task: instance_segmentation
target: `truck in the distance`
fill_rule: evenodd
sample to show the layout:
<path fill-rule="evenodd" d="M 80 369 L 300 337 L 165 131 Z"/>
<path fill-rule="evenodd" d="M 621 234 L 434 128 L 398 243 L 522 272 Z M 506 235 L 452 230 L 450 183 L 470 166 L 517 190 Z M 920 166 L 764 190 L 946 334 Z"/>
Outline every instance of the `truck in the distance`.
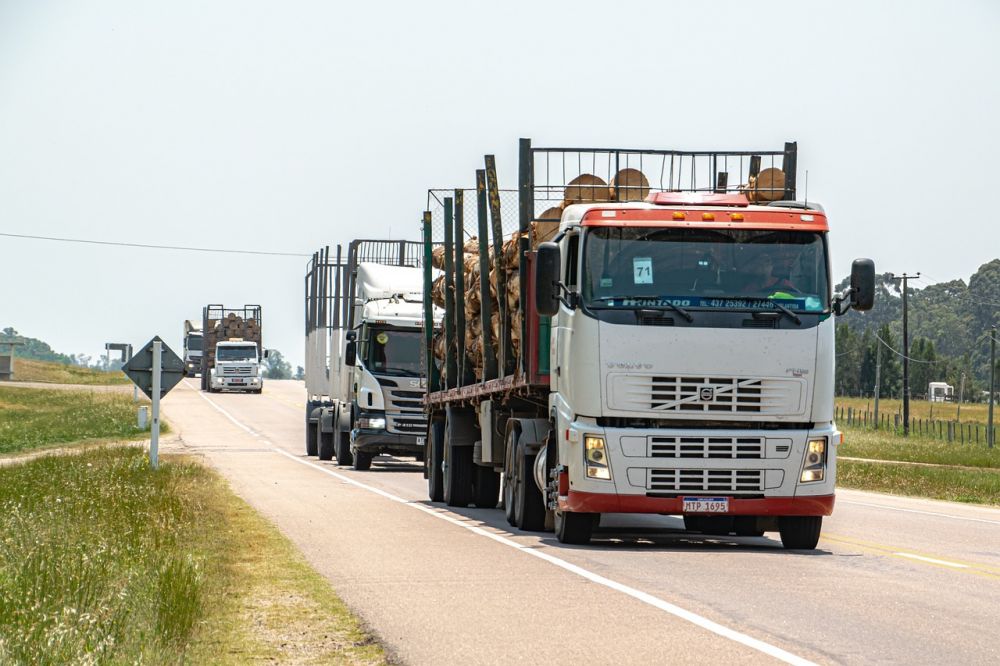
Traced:
<path fill-rule="evenodd" d="M 203 346 L 201 364 L 201 389 L 209 392 L 228 391 L 247 392 L 261 394 L 263 386 L 262 360 L 267 356 L 262 344 L 261 309 L 260 305 L 246 305 L 240 308 L 228 308 L 222 305 L 209 305 L 204 307 L 202 324 Z"/>
<path fill-rule="evenodd" d="M 328 247 L 314 254 L 305 277 L 306 349 L 305 380 L 307 392 L 306 415 L 306 453 L 362 470 L 369 469 L 375 455 L 384 454 L 422 457 L 427 420 L 422 407 L 426 388 L 421 380 L 423 303 L 422 295 L 421 246 L 419 242 L 380 240 L 353 240 L 345 251 L 338 245 L 332 258 Z"/>
<path fill-rule="evenodd" d="M 833 512 L 837 446 L 842 438 L 834 421 L 835 318 L 851 308 L 862 311 L 873 306 L 874 264 L 865 258 L 853 262 L 850 290 L 832 293 L 827 216 L 817 203 L 796 201 L 796 143 L 777 151 L 703 151 L 537 148 L 522 138 L 519 157 L 518 234 L 503 239 L 496 174 L 491 155 L 477 178 L 480 238 L 478 262 L 463 256 L 464 230 L 445 205 L 445 273 L 444 331 L 425 338 L 429 386 L 426 470 L 430 498 L 454 506 L 496 506 L 500 471 L 507 522 L 529 531 L 553 527 L 561 543 L 587 543 L 602 513 L 644 513 L 683 516 L 686 529 L 711 534 L 754 536 L 777 530 L 785 548 L 815 549 L 824 516 Z M 431 211 L 424 213 L 425 254 L 437 240 Z M 479 351 L 457 332 L 470 330 L 469 313 L 478 319 Z M 434 296 L 429 273 L 424 288 L 426 307 Z M 479 264 L 479 273 L 461 276 L 461 270 Z M 481 302 L 470 311 L 469 297 L 479 293 Z"/>
<path fill-rule="evenodd" d="M 185 319 L 184 326 L 183 350 L 184 374 L 190 377 L 201 375 L 201 360 L 203 345 L 203 339 L 201 326 L 201 322 L 194 322 Z"/>

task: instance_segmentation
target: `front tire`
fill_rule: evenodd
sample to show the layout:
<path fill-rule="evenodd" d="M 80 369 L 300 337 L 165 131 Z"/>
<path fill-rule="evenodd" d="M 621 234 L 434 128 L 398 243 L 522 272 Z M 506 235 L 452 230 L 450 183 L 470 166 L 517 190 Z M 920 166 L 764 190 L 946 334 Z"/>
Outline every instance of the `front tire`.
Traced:
<path fill-rule="evenodd" d="M 358 471 L 366 471 L 370 469 L 372 464 L 373 454 L 369 452 L 365 452 L 360 450 L 353 453 L 353 468 Z"/>
<path fill-rule="evenodd" d="M 318 447 L 317 437 L 318 421 L 317 422 L 315 428 L 313 422 L 309 419 L 314 407 L 312 403 L 307 403 L 307 407 L 305 427 L 305 447 L 307 456 L 316 456 Z"/>
<path fill-rule="evenodd" d="M 584 545 L 590 542 L 594 526 L 597 521 L 596 514 L 556 511 L 554 521 L 556 535 L 559 542 L 567 544 Z"/>
<path fill-rule="evenodd" d="M 816 548 L 820 536 L 822 525 L 822 516 L 788 516 L 779 518 L 778 525 L 782 544 L 785 549 L 796 550 L 812 550 Z"/>

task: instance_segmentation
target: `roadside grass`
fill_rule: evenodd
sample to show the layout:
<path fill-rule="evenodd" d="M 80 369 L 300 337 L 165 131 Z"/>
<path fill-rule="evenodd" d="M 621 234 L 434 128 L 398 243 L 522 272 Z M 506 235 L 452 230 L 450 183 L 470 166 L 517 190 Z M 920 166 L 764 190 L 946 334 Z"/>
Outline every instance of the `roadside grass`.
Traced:
<path fill-rule="evenodd" d="M 165 456 L 159 471 L 150 471 L 146 455 L 136 447 L 102 447 L 75 455 L 39 458 L 20 465 L 0 468 L 0 663 L 60 664 L 64 663 L 235 664 L 259 662 L 385 664 L 386 655 L 288 541 L 233 493 L 216 473 L 193 460 Z"/>
<path fill-rule="evenodd" d="M 1000 471 L 993 469 L 974 470 L 936 467 L 924 467 L 838 460 L 838 484 L 845 487 L 880 492 L 960 502 L 1000 505 Z"/>
<path fill-rule="evenodd" d="M 137 427 L 136 416 L 137 404 L 133 403 L 130 395 L 86 390 L 67 390 L 5 387 L 0 386 L 0 454 L 24 451 L 72 442 L 117 439 L 133 439 L 147 435 Z M 169 428 L 161 421 L 161 432 L 168 432 Z"/>
<path fill-rule="evenodd" d="M 14 380 L 18 382 L 36 382 L 89 385 L 108 385 L 127 384 L 131 381 L 121 371 L 105 372 L 85 367 L 30 359 L 14 358 Z"/>
<path fill-rule="evenodd" d="M 946 421 L 955 421 L 960 414 L 962 423 L 973 423 L 986 424 L 988 420 L 988 405 L 984 403 L 962 403 L 959 415 L 959 404 L 952 402 L 941 402 L 931 403 L 925 400 L 910 400 L 910 412 L 911 418 L 924 420 L 932 418 L 933 410 L 933 420 Z M 836 397 L 834 406 L 845 409 L 849 407 L 861 411 L 874 412 L 874 399 L 868 398 Z M 882 398 L 879 402 L 879 414 L 902 414 L 902 401 L 897 399 L 888 399 Z"/>
<path fill-rule="evenodd" d="M 932 438 L 913 435 L 907 438 L 889 431 L 877 431 L 861 428 L 843 427 L 844 435 L 844 443 L 838 448 L 838 455 L 843 456 L 881 460 L 887 460 L 1000 469 L 1000 447 L 989 448 L 984 444 L 948 442 Z"/>

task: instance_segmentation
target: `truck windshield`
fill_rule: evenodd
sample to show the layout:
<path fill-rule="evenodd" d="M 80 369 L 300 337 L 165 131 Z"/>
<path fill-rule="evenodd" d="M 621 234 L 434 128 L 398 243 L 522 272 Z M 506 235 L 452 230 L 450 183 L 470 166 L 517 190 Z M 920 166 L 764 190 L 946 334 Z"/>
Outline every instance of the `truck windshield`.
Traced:
<path fill-rule="evenodd" d="M 202 344 L 203 340 L 201 335 L 189 335 L 187 339 L 187 349 L 190 351 L 202 351 Z"/>
<path fill-rule="evenodd" d="M 585 244 L 581 292 L 588 308 L 655 308 L 769 310 L 815 313 L 829 311 L 829 292 L 824 238 L 820 233 L 782 230 L 599 227 L 588 231 Z"/>
<path fill-rule="evenodd" d="M 256 360 L 257 354 L 257 350 L 255 345 L 247 346 L 218 346 L 216 357 L 217 361 L 233 361 Z"/>
<path fill-rule="evenodd" d="M 372 372 L 378 374 L 410 376 L 420 376 L 421 332 L 374 328 L 369 330 L 365 360 L 366 367 Z"/>

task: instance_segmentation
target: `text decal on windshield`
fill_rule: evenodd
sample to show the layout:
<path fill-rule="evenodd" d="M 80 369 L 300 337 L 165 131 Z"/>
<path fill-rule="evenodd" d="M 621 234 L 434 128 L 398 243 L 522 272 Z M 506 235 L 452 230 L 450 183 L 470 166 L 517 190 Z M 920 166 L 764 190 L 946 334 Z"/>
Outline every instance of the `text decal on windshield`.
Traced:
<path fill-rule="evenodd" d="M 617 299 L 609 299 L 606 304 L 611 307 L 636 308 L 650 308 L 675 306 L 680 307 L 744 310 L 777 310 L 775 303 L 768 299 L 752 298 L 739 298 L 683 297 L 661 296 L 663 297 L 633 297 Z M 821 304 L 818 298 L 786 298 L 775 296 L 774 298 L 784 307 L 795 310 L 821 310 Z"/>

